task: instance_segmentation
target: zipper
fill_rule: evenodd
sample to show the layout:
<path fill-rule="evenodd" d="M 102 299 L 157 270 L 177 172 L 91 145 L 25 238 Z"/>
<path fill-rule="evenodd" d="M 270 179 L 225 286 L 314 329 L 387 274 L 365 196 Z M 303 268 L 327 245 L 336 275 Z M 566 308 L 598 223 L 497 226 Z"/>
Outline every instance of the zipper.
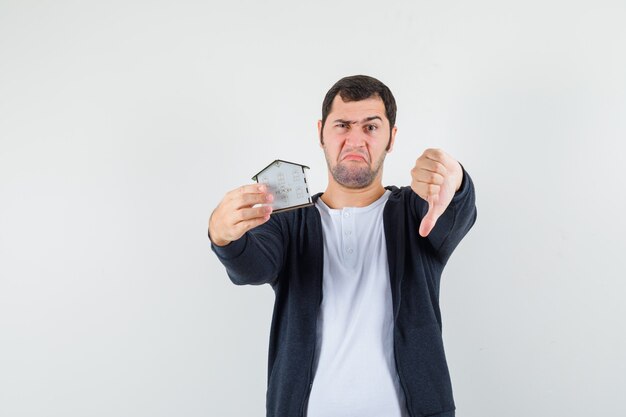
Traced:
<path fill-rule="evenodd" d="M 303 399 L 299 416 L 304 417 L 305 409 L 309 399 L 313 384 L 313 366 L 316 354 L 317 336 L 318 317 L 323 296 L 323 249 L 324 251 L 323 242 L 323 230 L 321 224 L 321 220 L 318 212 L 316 217 L 320 231 L 322 246 L 319 252 L 321 258 L 319 264 L 320 269 L 319 274 L 319 301 L 315 321 L 314 334 L 316 339 L 314 343 L 313 352 L 310 363 L 308 377 L 309 387 Z"/>
<path fill-rule="evenodd" d="M 304 417 L 305 408 L 308 402 L 312 388 L 313 384 L 313 367 L 316 351 L 317 340 L 314 345 L 313 354 L 311 358 L 309 370 L 308 377 L 309 384 L 307 392 L 304 397 L 301 408 L 300 416 Z M 315 332 L 314 330 L 315 337 L 317 337 L 317 318 L 316 316 Z M 321 305 L 321 295 L 320 300 L 318 306 L 318 316 L 319 314 L 319 309 Z M 320 281 L 320 287 L 321 285 L 321 279 Z M 320 292 L 321 294 L 321 287 Z"/>
<path fill-rule="evenodd" d="M 398 365 L 397 358 L 396 328 L 397 319 L 399 315 L 401 302 L 401 289 L 402 277 L 398 278 L 397 291 L 397 303 L 396 310 L 394 316 L 393 344 L 394 348 L 394 362 L 398 376 L 399 382 L 404 395 L 404 400 L 407 411 L 410 417 L 415 416 L 415 412 L 414 414 L 409 403 L 409 398 L 407 392 L 400 369 Z"/>

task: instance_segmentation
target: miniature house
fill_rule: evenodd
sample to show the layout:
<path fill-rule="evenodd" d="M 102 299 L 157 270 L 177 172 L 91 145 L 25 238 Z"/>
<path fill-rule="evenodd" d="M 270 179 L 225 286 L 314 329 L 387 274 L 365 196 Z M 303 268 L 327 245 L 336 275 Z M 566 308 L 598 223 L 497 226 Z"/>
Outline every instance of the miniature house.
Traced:
<path fill-rule="evenodd" d="M 305 169 L 309 169 L 309 167 L 299 164 L 277 159 L 251 178 L 256 181 L 267 185 L 270 193 L 275 197 L 272 203 L 273 212 L 277 212 L 292 209 L 313 205 L 309 192 Z"/>

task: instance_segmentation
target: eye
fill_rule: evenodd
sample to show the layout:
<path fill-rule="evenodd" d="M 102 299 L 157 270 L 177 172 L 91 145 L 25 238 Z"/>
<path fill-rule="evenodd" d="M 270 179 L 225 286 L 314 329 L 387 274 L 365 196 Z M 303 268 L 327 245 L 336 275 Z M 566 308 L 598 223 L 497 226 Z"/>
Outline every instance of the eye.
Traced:
<path fill-rule="evenodd" d="M 344 123 L 337 123 L 335 126 L 340 128 L 344 128 L 348 126 Z"/>
<path fill-rule="evenodd" d="M 367 126 L 368 131 L 376 131 L 378 128 L 378 126 L 373 124 L 371 124 Z"/>

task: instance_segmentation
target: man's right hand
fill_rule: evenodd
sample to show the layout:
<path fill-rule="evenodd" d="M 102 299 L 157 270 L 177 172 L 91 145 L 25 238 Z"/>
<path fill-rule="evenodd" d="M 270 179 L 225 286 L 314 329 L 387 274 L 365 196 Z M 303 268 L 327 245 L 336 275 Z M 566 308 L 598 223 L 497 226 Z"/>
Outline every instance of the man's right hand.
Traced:
<path fill-rule="evenodd" d="M 218 246 L 224 246 L 242 237 L 247 231 L 264 223 L 269 220 L 272 209 L 270 205 L 266 206 L 253 207 L 253 205 L 271 203 L 274 197 L 268 192 L 266 184 L 248 184 L 228 192 L 210 216 L 209 223 L 210 238 L 213 243 Z"/>

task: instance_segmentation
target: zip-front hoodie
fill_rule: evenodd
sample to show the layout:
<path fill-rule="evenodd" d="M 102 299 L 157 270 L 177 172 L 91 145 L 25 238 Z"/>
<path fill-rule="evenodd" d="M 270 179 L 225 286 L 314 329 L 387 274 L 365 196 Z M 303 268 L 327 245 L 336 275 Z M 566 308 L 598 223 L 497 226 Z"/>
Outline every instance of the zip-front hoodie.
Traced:
<path fill-rule="evenodd" d="M 455 409 L 451 384 L 443 346 L 439 293 L 441 274 L 453 251 L 475 222 L 477 214 L 474 187 L 470 176 L 463 169 L 463 181 L 448 207 L 427 237 L 421 237 L 418 232 L 421 220 L 428 212 L 428 204 L 409 187 L 387 186 L 391 193 L 383 211 L 383 218 L 394 313 L 394 351 L 397 370 L 406 401 L 406 406 L 411 417 L 454 417 Z M 316 325 L 322 298 L 323 262 L 323 238 L 320 214 L 315 206 L 273 214 L 267 222 L 249 231 L 236 241 L 222 247 L 210 244 L 234 284 L 270 284 L 275 292 L 275 301 L 270 335 L 266 408 L 268 417 L 303 417 L 312 384 L 316 339 Z M 314 202 L 320 197 L 320 193 L 312 197 Z"/>

